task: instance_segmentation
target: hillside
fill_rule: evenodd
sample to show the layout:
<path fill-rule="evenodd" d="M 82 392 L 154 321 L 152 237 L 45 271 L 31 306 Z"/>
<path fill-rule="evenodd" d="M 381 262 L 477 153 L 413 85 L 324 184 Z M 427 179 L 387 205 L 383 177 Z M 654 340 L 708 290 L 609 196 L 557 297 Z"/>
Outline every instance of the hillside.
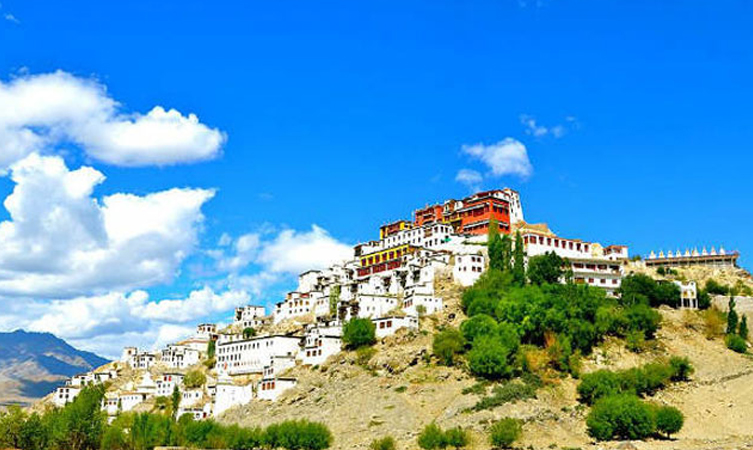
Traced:
<path fill-rule="evenodd" d="M 29 332 L 18 330 L 10 333 L 0 333 L 0 405 L 19 404 L 26 405 L 48 394 L 69 377 L 106 364 L 107 360 L 89 352 L 78 350 L 51 334 Z"/>
<path fill-rule="evenodd" d="M 270 424 L 281 420 L 305 418 L 325 422 L 335 434 L 335 449 L 365 449 L 374 438 L 390 435 L 397 440 L 401 449 L 417 449 L 416 438 L 423 427 L 433 421 L 445 428 L 460 426 L 471 431 L 474 441 L 470 449 L 490 449 L 487 438 L 489 424 L 503 417 L 515 417 L 524 420 L 524 436 L 517 446 L 523 448 L 619 448 L 620 442 L 596 443 L 587 436 L 584 420 L 588 410 L 577 402 L 576 392 L 577 380 L 570 378 L 552 379 L 538 391 L 536 398 L 481 411 L 467 412 L 482 398 L 481 394 L 464 394 L 463 390 L 475 385 L 476 381 L 461 369 L 442 367 L 428 362 L 432 342 L 431 331 L 442 324 L 457 324 L 462 320 L 456 294 L 448 297 L 448 309 L 437 317 L 423 318 L 420 333 L 404 332 L 380 341 L 370 362 L 363 363 L 353 351 L 336 355 L 323 366 L 312 369 L 297 367 L 290 373 L 299 379 L 298 386 L 285 393 L 277 403 L 255 402 L 229 411 L 219 420 L 249 426 Z M 602 368 L 619 369 L 633 367 L 669 355 L 682 355 L 690 358 L 696 370 L 691 382 L 675 384 L 655 395 L 651 401 L 677 406 L 686 416 L 686 424 L 675 440 L 636 442 L 635 447 L 641 449 L 677 448 L 682 449 L 729 449 L 753 446 L 753 429 L 750 425 L 753 409 L 753 359 L 728 351 L 720 339 L 707 340 L 701 312 L 674 310 L 664 307 L 660 311 L 664 319 L 655 344 L 643 353 L 635 354 L 625 349 L 624 342 L 611 338 L 597 348 L 584 362 L 585 373 Z"/>

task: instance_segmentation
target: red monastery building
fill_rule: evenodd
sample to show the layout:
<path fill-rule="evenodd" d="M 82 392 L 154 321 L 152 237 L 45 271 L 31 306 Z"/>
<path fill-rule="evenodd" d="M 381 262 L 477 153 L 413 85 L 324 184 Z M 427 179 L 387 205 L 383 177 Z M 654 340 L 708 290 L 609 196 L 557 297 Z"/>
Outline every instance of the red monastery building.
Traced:
<path fill-rule="evenodd" d="M 516 191 L 507 188 L 500 190 L 493 190 L 477 193 L 462 200 L 448 200 L 441 204 L 436 204 L 419 209 L 414 212 L 414 226 L 419 227 L 427 224 L 438 223 L 446 223 L 451 225 L 457 234 L 481 235 L 487 233 L 491 220 L 495 220 L 499 224 L 500 233 L 510 234 L 511 224 L 521 221 L 523 218 L 519 195 Z"/>

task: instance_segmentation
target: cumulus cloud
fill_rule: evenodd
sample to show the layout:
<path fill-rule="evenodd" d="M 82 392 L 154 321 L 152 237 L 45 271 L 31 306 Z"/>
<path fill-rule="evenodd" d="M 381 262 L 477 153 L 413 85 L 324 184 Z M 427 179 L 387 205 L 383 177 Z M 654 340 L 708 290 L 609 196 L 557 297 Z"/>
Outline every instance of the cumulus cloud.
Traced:
<path fill-rule="evenodd" d="M 328 231 L 314 224 L 309 231 L 298 231 L 287 228 L 278 232 L 270 230 L 245 234 L 233 240 L 228 236 L 221 236 L 220 241 L 221 247 L 227 247 L 230 251 L 219 249 L 210 252 L 210 256 L 215 257 L 218 270 L 236 272 L 253 264 L 259 266 L 268 274 L 291 274 L 296 275 L 309 269 L 323 269 L 335 263 L 339 263 L 353 258 L 353 250 L 351 246 L 341 242 L 330 235 Z"/>
<path fill-rule="evenodd" d="M 114 292 L 99 296 L 87 296 L 64 300 L 42 301 L 30 301 L 22 308 L 0 307 L 0 329 L 24 328 L 32 331 L 49 332 L 66 340 L 74 345 L 112 357 L 117 356 L 125 345 L 136 345 L 153 349 L 189 336 L 195 329 L 195 323 L 200 319 L 210 317 L 214 314 L 226 312 L 249 302 L 250 296 L 242 291 L 227 291 L 219 293 L 208 287 L 192 291 L 186 298 L 152 301 L 148 292 L 138 290 L 127 294 Z"/>
<path fill-rule="evenodd" d="M 353 250 L 350 246 L 340 242 L 332 237 L 326 230 L 316 225 L 312 225 L 311 231 L 303 232 L 287 229 L 281 231 L 272 241 L 266 242 L 260 250 L 256 262 L 268 268 L 271 272 L 295 274 L 311 269 L 321 269 L 335 263 L 341 263 L 353 257 Z"/>
<path fill-rule="evenodd" d="M 172 322 L 186 322 L 203 316 L 226 311 L 249 302 L 251 297 L 244 291 L 229 291 L 219 294 L 215 293 L 211 288 L 205 287 L 204 289 L 193 291 L 184 299 L 163 300 L 145 304 L 138 313 L 143 318 Z"/>
<path fill-rule="evenodd" d="M 10 176 L 16 187 L 3 203 L 11 218 L 0 223 L 0 296 L 66 297 L 140 288 L 171 280 L 182 263 L 196 245 L 198 232 L 204 218 L 200 208 L 215 194 L 209 189 L 173 189 L 141 196 L 120 193 L 97 199 L 93 196 L 94 189 L 106 179 L 102 173 L 90 167 L 70 170 L 60 157 L 33 154 L 11 166 Z"/>
<path fill-rule="evenodd" d="M 520 116 L 521 123 L 526 127 L 526 134 L 536 137 L 541 137 L 549 135 L 555 138 L 561 138 L 572 128 L 577 128 L 577 119 L 572 116 L 568 116 L 564 119 L 567 125 L 559 124 L 551 126 L 546 126 L 539 124 L 537 120 L 532 116 L 525 114 Z"/>
<path fill-rule="evenodd" d="M 202 161 L 217 157 L 226 139 L 225 133 L 202 124 L 195 114 L 184 115 L 178 111 L 156 106 L 145 114 L 121 112 L 121 105 L 108 94 L 105 86 L 94 80 L 77 77 L 62 71 L 38 75 L 25 74 L 6 83 L 0 82 L 0 169 L 5 168 L 31 153 L 53 149 L 62 144 L 71 143 L 79 145 L 89 157 L 110 164 L 124 166 L 166 165 Z"/>
<path fill-rule="evenodd" d="M 483 180 L 482 174 L 477 171 L 469 169 L 460 169 L 455 178 L 456 181 L 464 184 L 471 189 L 476 190 L 480 187 L 480 185 Z"/>
<path fill-rule="evenodd" d="M 466 154 L 484 163 L 490 169 L 492 176 L 513 175 L 517 175 L 526 178 L 532 174 L 533 168 L 529 160 L 526 148 L 524 144 L 517 140 L 512 138 L 507 138 L 494 144 L 486 145 L 481 143 L 473 145 L 464 145 L 461 150 Z"/>
<path fill-rule="evenodd" d="M 287 228 L 280 230 L 267 228 L 263 230 L 242 235 L 233 239 L 226 235 L 220 238 L 220 247 L 208 252 L 209 256 L 215 260 L 215 265 L 218 270 L 228 274 L 224 284 L 234 290 L 242 290 L 256 297 L 263 295 L 269 288 L 305 271 L 315 269 L 322 269 L 352 259 L 354 255 L 352 247 L 334 238 L 325 229 L 313 224 L 309 231 L 299 231 Z"/>

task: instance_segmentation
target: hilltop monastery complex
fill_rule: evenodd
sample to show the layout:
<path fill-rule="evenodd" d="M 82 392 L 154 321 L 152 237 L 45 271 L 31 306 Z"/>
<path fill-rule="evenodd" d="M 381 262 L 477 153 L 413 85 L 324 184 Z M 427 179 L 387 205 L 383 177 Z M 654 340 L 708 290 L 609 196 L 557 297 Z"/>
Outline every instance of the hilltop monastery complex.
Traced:
<path fill-rule="evenodd" d="M 443 309 L 443 300 L 435 293 L 435 280 L 441 276 L 461 286 L 471 286 L 487 268 L 486 237 L 491 222 L 496 221 L 502 234 L 520 233 L 527 257 L 553 252 L 567 259 L 571 267 L 574 281 L 603 289 L 610 295 L 616 295 L 629 261 L 628 247 L 621 245 L 608 245 L 557 236 L 544 224 L 526 224 L 519 192 L 508 188 L 477 193 L 461 200 L 450 200 L 416 210 L 412 220 L 401 220 L 380 226 L 379 239 L 355 245 L 353 258 L 322 270 L 310 270 L 299 275 L 297 289 L 276 304 L 269 315 L 263 306 L 248 305 L 236 308 L 232 325 L 220 330 L 215 324 L 201 324 L 192 338 L 169 345 L 157 353 L 126 347 L 120 361 L 93 372 L 74 377 L 53 393 L 53 401 L 58 407 L 71 401 L 85 385 L 115 380 L 123 369 L 140 375 L 120 389 L 107 392 L 103 407 L 111 417 L 134 408 L 151 397 L 170 397 L 177 388 L 181 394 L 178 415 L 191 414 L 198 419 L 217 415 L 234 406 L 254 401 L 274 401 L 282 392 L 296 385 L 296 379 L 285 376 L 288 369 L 298 364 L 316 366 L 342 350 L 342 324 L 353 318 L 367 318 L 374 322 L 378 339 L 393 334 L 399 329 L 419 330 L 419 316 L 432 314 Z M 710 253 L 653 256 L 646 260 L 646 265 L 681 263 L 735 264 L 737 255 L 714 250 Z M 188 369 L 206 362 L 210 346 L 214 351 L 214 368 L 206 385 L 194 388 L 184 388 L 183 381 Z M 680 285 L 684 308 L 697 306 L 695 284 Z"/>

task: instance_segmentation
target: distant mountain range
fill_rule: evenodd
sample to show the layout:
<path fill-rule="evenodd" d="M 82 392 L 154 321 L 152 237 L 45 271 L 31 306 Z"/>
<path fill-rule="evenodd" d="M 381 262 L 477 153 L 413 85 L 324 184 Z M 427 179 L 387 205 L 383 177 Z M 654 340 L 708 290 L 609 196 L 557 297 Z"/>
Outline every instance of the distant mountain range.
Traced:
<path fill-rule="evenodd" d="M 8 333 L 0 333 L 0 406 L 14 404 L 27 405 L 51 392 L 68 378 L 74 375 L 91 370 L 105 364 L 109 361 L 93 353 L 76 349 L 61 339 L 49 333 L 38 333 L 19 330 Z"/>

